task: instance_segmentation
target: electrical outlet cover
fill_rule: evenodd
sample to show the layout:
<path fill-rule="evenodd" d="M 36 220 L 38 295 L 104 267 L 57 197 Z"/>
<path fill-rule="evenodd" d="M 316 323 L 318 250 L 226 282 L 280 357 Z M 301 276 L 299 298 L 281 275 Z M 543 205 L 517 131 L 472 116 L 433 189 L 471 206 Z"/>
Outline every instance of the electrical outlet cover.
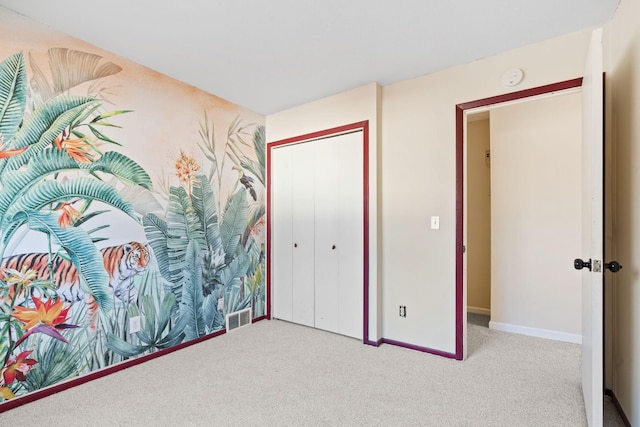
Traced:
<path fill-rule="evenodd" d="M 139 332 L 141 328 L 140 317 L 141 316 L 135 316 L 130 318 L 129 327 L 129 333 L 134 333 Z"/>
<path fill-rule="evenodd" d="M 219 310 L 223 310 L 224 308 L 224 298 L 219 298 L 217 304 L 217 309 Z"/>

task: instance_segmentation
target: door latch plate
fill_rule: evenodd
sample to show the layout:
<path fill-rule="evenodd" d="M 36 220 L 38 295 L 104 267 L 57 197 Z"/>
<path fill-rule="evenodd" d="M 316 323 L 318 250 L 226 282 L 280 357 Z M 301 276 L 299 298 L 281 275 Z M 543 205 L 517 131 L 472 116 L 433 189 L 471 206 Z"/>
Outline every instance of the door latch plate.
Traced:
<path fill-rule="evenodd" d="M 602 261 L 600 260 L 593 260 L 593 264 L 592 271 L 598 273 L 602 272 Z"/>

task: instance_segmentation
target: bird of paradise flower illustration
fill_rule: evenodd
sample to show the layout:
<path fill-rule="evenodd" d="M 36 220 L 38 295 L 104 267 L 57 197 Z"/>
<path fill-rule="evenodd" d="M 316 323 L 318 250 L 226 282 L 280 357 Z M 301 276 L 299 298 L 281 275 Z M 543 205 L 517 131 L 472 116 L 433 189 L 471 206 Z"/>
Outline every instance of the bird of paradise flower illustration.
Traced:
<path fill-rule="evenodd" d="M 38 358 L 27 358 L 28 353 L 20 350 L 34 334 L 43 334 L 66 345 L 70 341 L 62 334 L 69 329 L 76 329 L 79 325 L 69 322 L 68 317 L 72 304 L 59 297 L 58 292 L 63 282 L 56 268 L 66 263 L 73 266 L 82 294 L 91 299 L 97 310 L 107 313 L 113 305 L 113 285 L 103 262 L 103 256 L 90 232 L 81 227 L 88 220 L 106 211 L 91 210 L 92 203 L 98 202 L 125 213 L 135 222 L 140 222 L 129 202 L 123 198 L 113 183 L 118 182 L 127 186 L 138 186 L 150 190 L 152 186 L 149 176 L 135 161 L 120 153 L 101 149 L 100 144 L 119 144 L 105 135 L 99 127 L 116 127 L 108 120 L 130 110 L 101 112 L 103 104 L 99 98 L 72 95 L 67 91 L 51 91 L 27 112 L 27 72 L 23 52 L 17 52 L 0 63 L 0 260 L 0 359 L 4 372 L 22 372 L 14 377 L 6 376 L 0 388 L 0 398 L 11 398 L 22 386 L 16 385 Z M 25 234 L 25 230 L 43 234 L 48 242 L 49 252 L 42 254 L 27 253 L 7 256 L 7 250 L 16 246 Z M 80 73 L 66 83 L 67 89 L 93 75 Z M 113 66 L 96 74 L 101 75 L 117 72 Z M 29 263 L 41 258 L 43 268 Z M 109 184 L 104 177 L 116 179 Z M 40 80 L 40 90 L 45 88 Z"/>

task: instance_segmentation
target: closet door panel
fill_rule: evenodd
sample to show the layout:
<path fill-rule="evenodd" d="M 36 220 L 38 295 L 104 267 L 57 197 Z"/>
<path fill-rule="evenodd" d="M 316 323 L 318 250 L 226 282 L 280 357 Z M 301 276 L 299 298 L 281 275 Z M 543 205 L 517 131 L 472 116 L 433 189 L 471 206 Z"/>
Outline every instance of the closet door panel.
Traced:
<path fill-rule="evenodd" d="M 293 243 L 292 254 L 292 321 L 298 323 L 309 326 L 314 326 L 314 279 L 315 263 L 314 230 L 315 200 L 314 196 L 315 168 L 314 160 L 315 150 L 314 144 L 305 143 L 286 148 L 292 150 L 292 168 L 293 172 L 292 193 L 292 237 Z"/>
<path fill-rule="evenodd" d="M 316 259 L 315 282 L 315 327 L 321 329 L 339 333 L 339 312 L 341 304 L 339 285 L 339 229 L 340 208 L 336 190 L 340 185 L 340 177 L 336 165 L 336 157 L 340 155 L 341 136 L 312 142 L 316 144 L 315 217 L 315 239 Z"/>
<path fill-rule="evenodd" d="M 337 203 L 340 208 L 340 214 L 338 218 L 338 233 L 339 239 L 337 246 L 339 255 L 337 269 L 339 273 L 338 298 L 340 302 L 339 319 L 339 333 L 361 339 L 363 335 L 363 290 L 364 258 L 363 254 L 364 234 L 363 189 L 363 136 L 361 132 L 343 135 L 340 145 L 339 155 L 336 159 L 336 166 L 339 184 L 336 188 Z"/>
<path fill-rule="evenodd" d="M 292 322 L 292 263 L 293 231 L 292 227 L 293 207 L 293 183 L 292 150 L 285 148 L 275 148 L 272 153 L 272 166 L 271 187 L 273 192 L 272 197 L 272 224 L 273 230 L 271 238 L 274 259 L 278 261 L 272 264 L 273 284 L 273 317 Z"/>
<path fill-rule="evenodd" d="M 363 328 L 364 228 L 363 195 L 363 132 L 347 134 L 273 149 L 272 199 L 273 229 L 272 240 L 274 260 L 273 275 L 274 317 L 362 339 Z"/>

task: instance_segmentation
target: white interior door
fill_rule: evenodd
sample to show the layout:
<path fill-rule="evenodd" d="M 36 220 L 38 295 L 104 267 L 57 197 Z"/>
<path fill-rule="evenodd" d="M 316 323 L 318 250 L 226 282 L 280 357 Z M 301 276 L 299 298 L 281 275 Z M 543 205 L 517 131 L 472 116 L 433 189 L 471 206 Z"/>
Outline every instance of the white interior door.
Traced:
<path fill-rule="evenodd" d="M 339 333 L 339 313 L 341 302 L 339 295 L 340 290 L 339 247 L 340 232 L 339 227 L 340 207 L 336 192 L 340 187 L 341 182 L 336 158 L 340 155 L 339 137 L 334 137 L 311 143 L 317 145 L 315 161 L 317 170 L 315 193 L 315 244 L 316 252 L 315 289 L 315 327 L 321 329 Z"/>
<path fill-rule="evenodd" d="M 340 143 L 340 156 L 337 163 L 339 174 L 340 183 L 337 193 L 338 203 L 342 212 L 339 223 L 339 234 L 340 238 L 336 250 L 339 254 L 340 290 L 339 295 L 341 306 L 339 313 L 339 333 L 359 339 L 363 339 L 364 257 L 364 220 L 363 179 L 364 175 L 363 164 L 363 132 L 358 132 L 345 135 Z"/>
<path fill-rule="evenodd" d="M 279 261 L 272 264 L 273 317 L 284 320 L 292 321 L 292 283 L 293 230 L 292 226 L 293 180 L 292 150 L 281 148 L 275 148 L 272 152 L 271 160 L 273 169 L 271 184 L 273 201 L 272 206 L 272 220 L 273 232 L 271 237 L 272 243 L 272 256 Z"/>
<path fill-rule="evenodd" d="M 273 291 L 273 317 L 357 338 L 363 338 L 364 224 L 364 200 L 363 196 L 364 176 L 362 132 L 354 132 L 317 140 L 274 148 L 271 155 L 272 169 L 272 205 Z"/>
<path fill-rule="evenodd" d="M 591 260 L 591 269 L 583 268 L 582 278 L 583 322 L 582 365 L 582 387 L 588 421 L 590 427 L 602 426 L 603 422 L 603 272 L 604 266 L 603 229 L 603 82 L 602 43 L 602 29 L 593 31 L 583 83 L 583 167 L 582 238 L 582 256 Z"/>
<path fill-rule="evenodd" d="M 273 317 L 310 326 L 314 326 L 314 173 L 314 159 L 313 146 L 309 144 L 299 144 L 274 149 L 272 154 L 273 224 L 272 243 L 274 259 L 278 262 L 273 264 Z"/>
<path fill-rule="evenodd" d="M 314 280 L 315 258 L 314 230 L 315 224 L 315 145 L 311 143 L 305 143 L 292 146 L 286 149 L 291 150 L 292 160 L 292 234 L 293 244 L 292 267 L 292 322 L 314 327 Z"/>
<path fill-rule="evenodd" d="M 363 300 L 363 267 L 364 263 L 362 246 L 364 241 L 363 214 L 363 195 L 362 132 L 356 132 L 333 137 L 316 142 L 316 215 L 315 240 L 316 244 L 315 303 L 316 327 L 356 338 L 362 338 Z"/>

